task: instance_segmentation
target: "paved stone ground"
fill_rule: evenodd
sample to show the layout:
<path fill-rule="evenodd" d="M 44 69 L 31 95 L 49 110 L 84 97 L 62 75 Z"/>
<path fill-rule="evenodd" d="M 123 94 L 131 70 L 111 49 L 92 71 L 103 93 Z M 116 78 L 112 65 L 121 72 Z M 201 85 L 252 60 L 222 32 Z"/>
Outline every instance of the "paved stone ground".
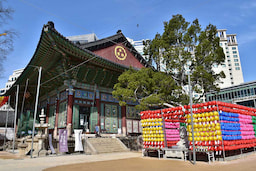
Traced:
<path fill-rule="evenodd" d="M 129 170 L 138 171 L 167 171 L 171 170 L 194 171 L 214 171 L 218 170 L 233 171 L 246 171 L 255 170 L 256 166 L 256 153 L 246 156 L 241 157 L 240 159 L 224 162 L 220 161 L 209 164 L 206 162 L 199 162 L 195 165 L 191 164 L 189 161 L 185 162 L 181 160 L 165 159 L 160 159 L 152 157 L 141 157 L 141 153 L 136 152 L 114 153 L 110 153 L 94 155 L 76 154 L 70 155 L 56 156 L 52 156 L 36 158 L 30 159 L 29 157 L 21 158 L 16 154 L 5 152 L 0 152 L 0 171 L 4 170 L 11 171 L 39 171 L 43 170 L 52 171 L 50 170 L 57 171 L 73 170 L 98 171 L 121 171 L 131 171 Z"/>
<path fill-rule="evenodd" d="M 47 168 L 64 165 L 80 163 L 96 162 L 101 161 L 115 160 L 122 159 L 132 158 L 141 156 L 141 153 L 132 152 L 116 153 L 109 153 L 94 155 L 76 154 L 72 155 L 52 156 L 36 158 L 32 158 L 32 159 L 28 157 L 22 158 L 18 157 L 17 154 L 13 154 L 5 152 L 0 152 L 0 171 L 18 171 L 16 170 L 23 171 L 40 171 Z"/>

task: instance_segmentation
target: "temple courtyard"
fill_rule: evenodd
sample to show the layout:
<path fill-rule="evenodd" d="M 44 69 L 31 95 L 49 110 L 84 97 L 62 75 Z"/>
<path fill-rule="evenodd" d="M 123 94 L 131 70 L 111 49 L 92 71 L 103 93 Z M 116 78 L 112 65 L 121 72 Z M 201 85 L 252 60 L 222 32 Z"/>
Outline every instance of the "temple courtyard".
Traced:
<path fill-rule="evenodd" d="M 251 170 L 255 170 L 256 166 L 256 153 L 245 156 L 242 156 L 238 159 L 230 161 L 222 162 L 224 161 L 217 161 L 213 163 L 208 164 L 207 162 L 197 162 L 195 166 L 188 161 L 184 161 L 175 159 L 160 159 L 152 157 L 142 157 L 140 153 L 136 152 L 114 153 L 109 153 L 94 155 L 75 154 L 71 155 L 52 156 L 36 158 L 31 159 L 30 157 L 20 158 L 17 154 L 13 154 L 5 152 L 0 152 L 0 170 L 16 171 L 17 170 L 25 171 L 31 170 L 35 171 L 44 170 L 50 171 L 51 170 L 55 171 L 62 170 L 75 170 L 112 171 L 128 171 L 132 170 L 151 171 L 179 170 L 201 171 L 216 170 L 226 170 L 224 171 L 233 170 L 231 171 L 240 170 L 246 171 Z"/>

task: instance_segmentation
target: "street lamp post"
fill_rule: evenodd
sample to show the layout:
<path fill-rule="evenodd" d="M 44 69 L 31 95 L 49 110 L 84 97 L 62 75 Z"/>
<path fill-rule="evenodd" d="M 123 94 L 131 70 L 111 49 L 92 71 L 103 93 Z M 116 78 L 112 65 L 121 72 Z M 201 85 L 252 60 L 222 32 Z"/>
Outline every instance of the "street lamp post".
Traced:
<path fill-rule="evenodd" d="M 31 159 L 33 156 L 33 146 L 34 140 L 35 124 L 36 117 L 37 113 L 38 103 L 39 94 L 40 86 L 41 75 L 42 69 L 41 65 L 40 67 L 36 66 L 32 66 L 32 67 L 36 67 L 39 71 L 38 79 L 37 90 L 36 96 L 35 109 L 33 121 L 33 125 L 32 136 L 31 153 L 30 153 L 31 155 Z"/>
<path fill-rule="evenodd" d="M 188 77 L 189 89 L 190 103 L 191 118 L 192 133 L 192 137 L 193 149 L 193 164 L 196 164 L 196 155 L 195 148 L 194 133 L 194 123 L 193 119 L 192 104 L 192 93 L 191 86 L 190 73 L 188 73 Z"/>
<path fill-rule="evenodd" d="M 16 100 L 15 110 L 14 125 L 14 130 L 13 145 L 13 154 L 14 152 L 15 144 L 16 130 L 16 122 L 17 116 L 18 104 L 19 90 L 19 85 L 17 85 Z"/>

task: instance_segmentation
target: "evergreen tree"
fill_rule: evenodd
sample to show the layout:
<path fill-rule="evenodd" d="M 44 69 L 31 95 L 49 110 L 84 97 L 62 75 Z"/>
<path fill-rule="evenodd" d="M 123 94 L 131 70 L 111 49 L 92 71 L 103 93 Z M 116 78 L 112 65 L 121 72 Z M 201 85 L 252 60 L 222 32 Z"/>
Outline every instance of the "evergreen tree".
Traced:
<path fill-rule="evenodd" d="M 218 73 L 214 72 L 213 68 L 221 64 L 225 61 L 225 56 L 222 47 L 219 46 L 219 37 L 217 37 L 217 27 L 211 24 L 207 25 L 205 29 L 202 29 L 199 23 L 198 19 L 196 19 L 191 23 L 187 22 L 183 16 L 179 14 L 173 16 L 169 22 L 164 22 L 164 31 L 162 35 L 157 34 L 157 38 L 153 39 L 146 48 L 146 51 L 149 56 L 151 55 L 154 60 L 154 56 L 158 56 L 158 61 L 162 61 L 162 66 L 165 66 L 161 70 L 166 72 L 172 76 L 177 85 L 183 88 L 182 93 L 186 93 L 185 87 L 188 83 L 187 72 L 191 73 L 191 84 L 194 92 L 201 93 L 201 97 L 197 100 L 199 100 L 206 94 L 204 93 L 213 90 L 218 90 L 219 83 L 221 82 L 221 78 L 225 78 L 225 75 L 223 71 Z M 156 70 L 159 70 L 158 66 Z"/>
<path fill-rule="evenodd" d="M 214 72 L 213 67 L 222 64 L 225 60 L 225 56 L 222 49 L 219 45 L 219 39 L 217 36 L 217 27 L 211 24 L 207 25 L 205 29 L 202 29 L 197 18 L 191 23 L 187 22 L 183 16 L 178 14 L 173 16 L 169 22 L 164 22 L 164 31 L 162 35 L 157 33 L 154 39 L 146 42 L 144 51 L 150 64 L 153 60 L 156 64 L 156 72 L 150 69 L 141 69 L 139 72 L 131 69 L 123 73 L 119 78 L 118 82 L 114 87 L 113 95 L 121 101 L 119 105 L 125 105 L 127 100 L 137 101 L 140 103 L 139 108 L 144 109 L 151 105 L 156 104 L 169 103 L 173 105 L 188 104 L 188 97 L 186 87 L 188 84 L 188 71 L 191 75 L 191 84 L 193 92 L 202 93 L 198 100 L 200 100 L 209 90 L 219 90 L 218 85 L 220 82 L 221 78 L 225 78 L 224 72 L 216 73 Z"/>
<path fill-rule="evenodd" d="M 136 106 L 137 109 L 142 110 L 148 109 L 149 106 L 154 105 L 160 105 L 166 102 L 171 102 L 175 105 L 180 104 L 181 101 L 184 101 L 184 99 L 188 99 L 186 95 L 184 96 L 181 92 L 181 87 L 177 86 L 171 76 L 166 73 L 154 71 L 150 68 L 143 68 L 137 71 L 131 68 L 126 71 L 121 75 L 120 75 L 118 79 L 118 83 L 115 84 L 114 89 L 112 93 L 114 97 L 118 99 L 121 106 L 126 105 L 129 101 L 133 102 L 137 102 L 140 104 Z"/>

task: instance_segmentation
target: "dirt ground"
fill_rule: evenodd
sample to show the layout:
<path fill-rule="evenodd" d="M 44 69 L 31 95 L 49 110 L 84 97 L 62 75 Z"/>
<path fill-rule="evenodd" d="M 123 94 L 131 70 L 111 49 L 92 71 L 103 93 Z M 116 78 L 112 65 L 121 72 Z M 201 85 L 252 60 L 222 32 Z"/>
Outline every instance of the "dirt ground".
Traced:
<path fill-rule="evenodd" d="M 108 161 L 97 162 L 77 164 L 67 165 L 50 168 L 45 171 L 61 171 L 72 170 L 95 171 L 151 171 L 168 171 L 172 170 L 193 171 L 213 171 L 219 170 L 219 171 L 223 170 L 228 171 L 247 171 L 256 170 L 256 155 L 252 153 L 252 155 L 244 157 L 240 159 L 224 162 L 219 162 L 219 161 L 209 164 L 206 162 L 197 162 L 195 166 L 188 161 L 186 162 L 178 160 L 162 159 L 159 160 L 156 158 L 145 157 L 116 160 Z"/>

